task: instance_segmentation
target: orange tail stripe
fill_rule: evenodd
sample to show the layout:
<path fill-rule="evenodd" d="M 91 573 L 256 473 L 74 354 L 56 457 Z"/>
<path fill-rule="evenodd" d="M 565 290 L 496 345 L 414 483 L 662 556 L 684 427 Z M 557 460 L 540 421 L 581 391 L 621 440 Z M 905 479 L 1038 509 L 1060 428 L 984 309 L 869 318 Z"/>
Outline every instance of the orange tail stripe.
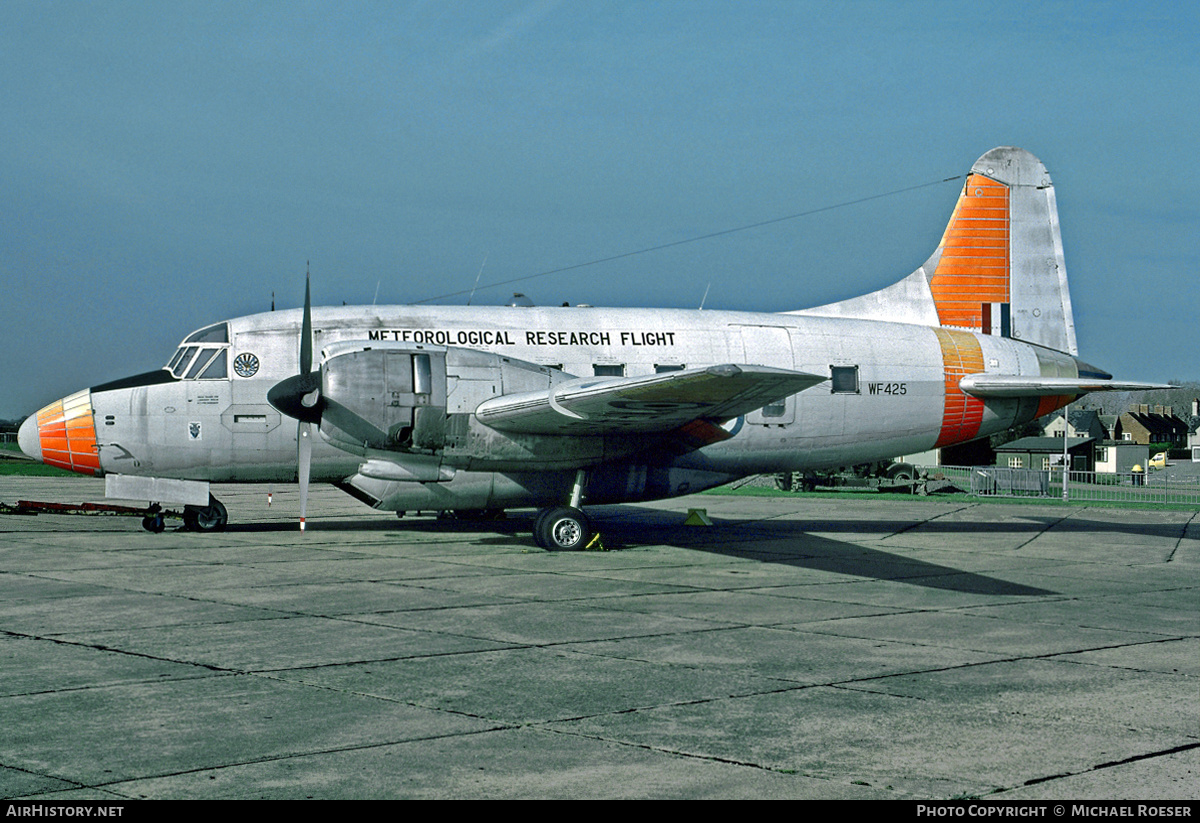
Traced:
<path fill-rule="evenodd" d="M 982 401 L 963 393 L 958 384 L 964 375 L 983 371 L 983 358 L 979 342 L 972 334 L 941 328 L 935 328 L 942 354 L 945 392 L 943 422 L 935 448 L 971 440 L 977 435 L 983 418 L 984 405 Z"/>
<path fill-rule="evenodd" d="M 930 283 L 940 323 L 950 326 L 963 326 L 982 331 L 982 303 L 1004 303 L 1010 300 L 1009 196 L 1007 186 L 977 174 L 968 178 L 942 239 L 941 255 Z"/>

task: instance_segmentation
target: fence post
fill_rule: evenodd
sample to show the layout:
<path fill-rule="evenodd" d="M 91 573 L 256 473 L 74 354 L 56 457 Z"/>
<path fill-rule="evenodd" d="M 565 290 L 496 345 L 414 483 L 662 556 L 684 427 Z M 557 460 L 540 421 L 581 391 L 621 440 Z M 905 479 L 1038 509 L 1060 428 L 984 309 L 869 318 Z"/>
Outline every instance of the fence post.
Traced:
<path fill-rule="evenodd" d="M 1069 419 L 1069 411 L 1070 405 L 1069 403 L 1063 407 L 1064 424 L 1063 435 L 1063 462 L 1062 498 L 1064 503 L 1069 502 L 1069 495 L 1068 490 L 1070 459 L 1068 445 Z"/>

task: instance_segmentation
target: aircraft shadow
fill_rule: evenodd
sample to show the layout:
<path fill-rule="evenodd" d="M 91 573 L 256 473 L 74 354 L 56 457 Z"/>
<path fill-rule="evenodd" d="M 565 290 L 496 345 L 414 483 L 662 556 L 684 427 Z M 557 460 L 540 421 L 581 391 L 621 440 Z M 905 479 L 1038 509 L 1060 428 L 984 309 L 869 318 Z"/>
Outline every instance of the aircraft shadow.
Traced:
<path fill-rule="evenodd" d="M 714 529 L 682 526 L 680 512 L 632 506 L 595 506 L 587 510 L 607 549 L 614 551 L 650 545 L 662 545 L 763 562 L 870 579 L 902 582 L 917 586 L 973 594 L 1029 597 L 1057 595 L 1053 590 L 1032 587 L 810 533 L 810 529 L 824 533 L 893 534 L 911 527 L 912 521 L 745 521 L 714 518 Z M 530 531 L 535 512 L 518 511 L 501 520 L 467 520 L 420 518 L 393 520 L 324 520 L 310 524 L 314 532 L 337 531 L 442 534 L 460 534 L 478 545 L 535 547 Z M 1038 523 L 937 524 L 935 531 L 967 538 L 973 533 L 1036 533 L 1044 530 L 1055 518 Z M 295 531 L 296 524 L 289 522 L 229 525 L 231 533 Z M 936 524 L 922 523 L 924 529 Z"/>

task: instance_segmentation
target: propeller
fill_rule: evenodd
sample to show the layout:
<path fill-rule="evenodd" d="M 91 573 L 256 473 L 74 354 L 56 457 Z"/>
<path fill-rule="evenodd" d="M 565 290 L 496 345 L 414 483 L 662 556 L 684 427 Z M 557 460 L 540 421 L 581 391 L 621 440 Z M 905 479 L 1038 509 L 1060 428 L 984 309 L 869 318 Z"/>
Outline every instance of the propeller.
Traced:
<path fill-rule="evenodd" d="M 313 422 L 319 425 L 324 404 L 321 394 L 321 374 L 312 370 L 312 327 L 309 277 L 307 273 L 299 354 L 300 373 L 277 383 L 268 391 L 267 398 L 269 404 L 281 413 L 297 419 L 298 465 L 298 475 L 300 499 L 300 530 L 305 531 L 308 488 L 311 474 L 312 432 Z"/>

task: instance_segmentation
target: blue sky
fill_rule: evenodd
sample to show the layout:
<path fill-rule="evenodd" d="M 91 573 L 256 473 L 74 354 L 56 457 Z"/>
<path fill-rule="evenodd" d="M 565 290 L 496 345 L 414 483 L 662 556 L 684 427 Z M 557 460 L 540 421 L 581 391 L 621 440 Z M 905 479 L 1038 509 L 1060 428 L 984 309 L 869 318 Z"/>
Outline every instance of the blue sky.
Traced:
<path fill-rule="evenodd" d="M 189 330 L 225 318 L 300 303 L 307 260 L 317 304 L 412 302 L 471 288 L 481 268 L 484 285 L 962 175 L 979 155 L 996 145 L 1018 145 L 1041 157 L 1055 180 L 1081 355 L 1122 379 L 1200 379 L 1194 343 L 1200 202 L 1192 148 L 1200 127 L 1200 12 L 1180 3 L 745 2 L 593 2 L 93 3 L 10 0 L 0 6 L 0 173 L 6 202 L 0 211 L 1 343 L 0 417 L 18 417 L 78 388 L 159 367 Z M 936 246 L 959 189 L 949 182 L 475 294 L 474 303 L 500 303 L 517 287 L 539 304 L 697 306 L 708 288 L 706 307 L 770 311 L 817 305 L 874 290 L 914 270 Z"/>

